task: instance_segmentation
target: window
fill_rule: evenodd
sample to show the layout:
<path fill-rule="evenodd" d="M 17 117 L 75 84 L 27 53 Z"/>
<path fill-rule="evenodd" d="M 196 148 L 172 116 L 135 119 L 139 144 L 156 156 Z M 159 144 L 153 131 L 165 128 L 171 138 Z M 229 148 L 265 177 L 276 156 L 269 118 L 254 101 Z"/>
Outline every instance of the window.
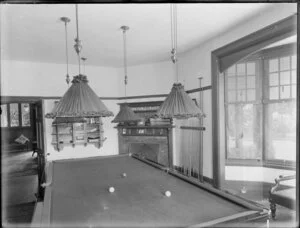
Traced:
<path fill-rule="evenodd" d="M 245 63 L 240 63 L 235 65 L 228 69 L 226 73 L 227 75 L 227 82 L 228 98 L 228 102 L 242 102 L 251 101 L 255 100 L 255 87 L 256 75 L 255 70 L 256 66 L 255 62 L 243 62 Z"/>
<path fill-rule="evenodd" d="M 296 55 L 292 55 L 290 56 L 286 56 L 278 58 L 271 59 L 267 59 L 265 62 L 268 70 L 267 73 L 268 84 L 268 88 L 267 88 L 269 92 L 268 97 L 271 100 L 278 100 L 283 99 L 296 98 Z"/>
<path fill-rule="evenodd" d="M 232 66 L 224 72 L 225 78 L 225 109 L 226 131 L 226 156 L 227 162 L 234 161 L 251 161 L 255 163 L 266 162 L 287 165 L 287 161 L 294 162 L 296 158 L 296 55 L 294 45 L 290 44 L 263 50 Z"/>
<path fill-rule="evenodd" d="M 9 105 L 11 107 L 9 108 L 10 114 L 10 126 L 13 127 L 18 127 L 19 125 L 19 108 L 17 103 L 13 103 Z"/>
<path fill-rule="evenodd" d="M 29 127 L 31 126 L 30 113 L 30 104 L 28 103 L 10 103 L 8 104 L 1 104 L 1 127 L 13 127 L 11 128 L 18 127 Z"/>
<path fill-rule="evenodd" d="M 7 109 L 7 105 L 1 105 L 1 127 L 8 127 L 8 122 Z"/>
<path fill-rule="evenodd" d="M 30 111 L 29 104 L 27 103 L 22 103 L 21 105 L 22 121 L 22 126 L 30 126 Z"/>
<path fill-rule="evenodd" d="M 265 124 L 264 122 L 265 130 L 265 155 L 267 160 L 272 160 L 295 161 L 296 157 L 296 82 L 296 54 L 291 53 L 291 54 L 284 53 L 275 58 L 271 57 L 267 57 L 264 62 L 266 68 L 267 82 L 265 86 L 266 95 L 265 104 Z"/>

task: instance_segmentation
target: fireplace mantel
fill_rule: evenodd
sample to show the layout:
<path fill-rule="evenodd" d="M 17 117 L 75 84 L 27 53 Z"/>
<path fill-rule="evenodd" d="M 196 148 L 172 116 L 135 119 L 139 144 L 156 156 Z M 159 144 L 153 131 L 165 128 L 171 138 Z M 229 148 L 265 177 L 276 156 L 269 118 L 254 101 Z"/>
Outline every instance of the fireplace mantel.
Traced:
<path fill-rule="evenodd" d="M 136 123 L 118 124 L 116 127 L 118 131 L 119 149 L 119 153 L 122 154 L 131 153 L 160 164 L 167 167 L 171 167 L 173 162 L 172 161 L 172 132 L 174 127 L 171 119 L 162 119 L 154 118 L 154 115 L 161 102 L 149 102 L 127 103 L 137 115 L 141 117 L 143 121 Z"/>

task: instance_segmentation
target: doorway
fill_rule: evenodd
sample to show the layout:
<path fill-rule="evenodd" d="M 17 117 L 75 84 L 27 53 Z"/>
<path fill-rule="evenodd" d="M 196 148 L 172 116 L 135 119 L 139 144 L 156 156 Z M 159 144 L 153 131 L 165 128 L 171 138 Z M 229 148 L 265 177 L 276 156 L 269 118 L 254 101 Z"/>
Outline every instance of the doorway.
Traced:
<path fill-rule="evenodd" d="M 3 222 L 7 224 L 24 223 L 30 222 L 36 200 L 36 195 L 38 191 L 39 178 L 38 174 L 39 172 L 38 157 L 36 152 L 38 148 L 40 153 L 44 153 L 43 126 L 43 103 L 41 99 L 30 98 L 26 97 L 1 97 L 1 159 L 2 167 L 1 171 L 2 183 L 2 202 Z"/>

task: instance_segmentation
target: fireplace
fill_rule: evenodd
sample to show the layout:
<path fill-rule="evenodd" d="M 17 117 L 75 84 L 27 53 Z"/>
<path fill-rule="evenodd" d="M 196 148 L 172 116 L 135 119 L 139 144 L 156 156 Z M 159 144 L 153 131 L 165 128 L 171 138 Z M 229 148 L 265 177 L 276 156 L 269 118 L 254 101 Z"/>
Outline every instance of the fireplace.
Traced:
<path fill-rule="evenodd" d="M 150 102 L 128 103 L 128 104 L 136 114 L 142 117 L 142 121 L 138 123 L 122 124 L 118 124 L 117 129 L 118 129 L 119 153 L 122 154 L 131 153 L 143 158 L 149 160 L 167 167 L 171 167 L 172 163 L 172 121 L 169 119 L 161 119 L 153 118 L 155 113 L 157 109 L 160 105 L 161 101 L 157 102 Z"/>
<path fill-rule="evenodd" d="M 141 157 L 152 161 L 168 167 L 171 163 L 169 162 L 172 156 L 170 154 L 169 137 L 165 136 L 139 136 L 119 135 L 119 146 L 120 154 L 129 153 L 135 154 Z"/>

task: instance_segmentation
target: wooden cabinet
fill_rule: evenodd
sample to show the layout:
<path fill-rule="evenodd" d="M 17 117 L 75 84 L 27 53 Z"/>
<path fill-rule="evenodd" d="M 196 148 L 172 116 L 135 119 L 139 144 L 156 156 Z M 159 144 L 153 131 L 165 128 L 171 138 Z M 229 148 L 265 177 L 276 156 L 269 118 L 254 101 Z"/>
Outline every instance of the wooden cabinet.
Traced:
<path fill-rule="evenodd" d="M 101 118 L 97 117 L 97 118 L 80 118 L 75 119 L 65 118 L 56 118 L 52 125 L 52 144 L 56 150 L 61 151 L 65 145 L 69 145 L 73 146 L 78 145 L 83 145 L 94 144 L 98 148 L 100 148 L 105 140 L 103 133 L 103 124 Z"/>

